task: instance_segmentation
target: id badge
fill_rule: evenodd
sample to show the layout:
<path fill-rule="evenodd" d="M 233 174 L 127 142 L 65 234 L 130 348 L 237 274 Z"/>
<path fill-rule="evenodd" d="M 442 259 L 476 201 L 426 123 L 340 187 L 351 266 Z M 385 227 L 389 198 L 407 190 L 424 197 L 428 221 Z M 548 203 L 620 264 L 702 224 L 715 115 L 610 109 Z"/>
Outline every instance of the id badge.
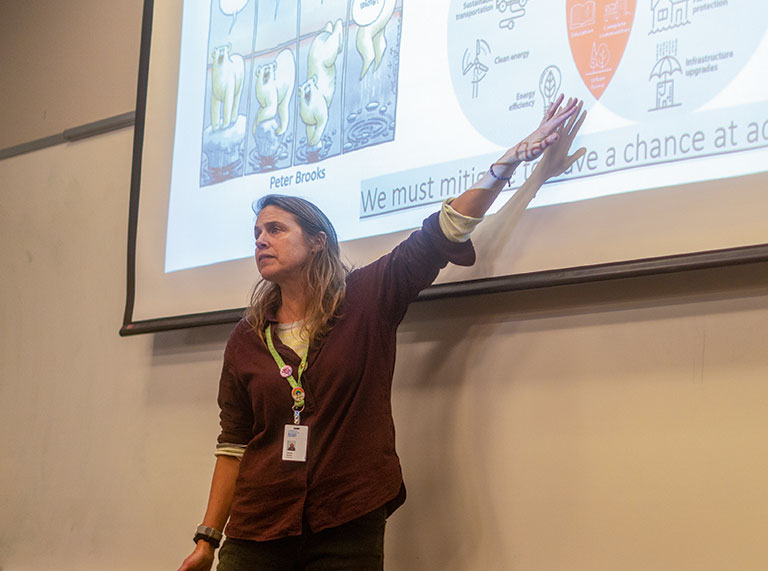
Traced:
<path fill-rule="evenodd" d="M 293 461 L 302 462 L 306 461 L 306 456 L 308 441 L 308 437 L 309 427 L 304 425 L 298 425 L 290 424 L 285 425 L 283 447 L 282 460 L 287 461 Z"/>

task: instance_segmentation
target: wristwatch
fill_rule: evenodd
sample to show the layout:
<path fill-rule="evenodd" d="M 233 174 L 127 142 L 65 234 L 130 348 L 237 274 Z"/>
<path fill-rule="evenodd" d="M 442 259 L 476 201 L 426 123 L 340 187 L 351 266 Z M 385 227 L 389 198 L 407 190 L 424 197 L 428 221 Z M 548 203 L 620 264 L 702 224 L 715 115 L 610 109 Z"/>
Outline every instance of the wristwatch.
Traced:
<path fill-rule="evenodd" d="M 222 532 L 217 530 L 214 528 L 200 524 L 197 528 L 194 538 L 194 542 L 196 543 L 201 539 L 211 544 L 214 549 L 219 547 L 223 534 Z"/>

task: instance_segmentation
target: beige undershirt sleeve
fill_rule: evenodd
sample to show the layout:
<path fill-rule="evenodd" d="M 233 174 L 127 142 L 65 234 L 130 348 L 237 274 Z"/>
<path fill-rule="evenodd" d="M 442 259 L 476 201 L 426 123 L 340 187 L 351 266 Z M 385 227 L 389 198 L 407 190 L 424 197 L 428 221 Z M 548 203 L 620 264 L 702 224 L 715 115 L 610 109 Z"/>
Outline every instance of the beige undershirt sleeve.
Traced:
<path fill-rule="evenodd" d="M 449 198 L 442 203 L 442 207 L 439 214 L 439 224 L 443 233 L 450 241 L 457 242 L 466 242 L 470 237 L 471 233 L 474 229 L 483 219 L 466 216 L 458 212 L 454 209 L 450 205 L 454 198 Z"/>
<path fill-rule="evenodd" d="M 215 453 L 214 454 L 216 457 L 221 456 L 227 456 L 236 458 L 239 460 L 241 460 L 245 450 L 246 446 L 244 445 L 229 443 L 221 443 L 216 445 Z"/>

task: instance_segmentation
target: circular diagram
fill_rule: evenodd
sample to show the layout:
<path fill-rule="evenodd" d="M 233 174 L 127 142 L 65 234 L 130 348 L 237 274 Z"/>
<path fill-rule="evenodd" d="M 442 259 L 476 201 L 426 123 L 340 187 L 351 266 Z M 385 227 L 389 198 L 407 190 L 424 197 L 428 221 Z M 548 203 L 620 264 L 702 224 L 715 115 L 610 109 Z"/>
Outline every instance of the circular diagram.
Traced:
<path fill-rule="evenodd" d="M 497 144 L 509 146 L 511 133 L 518 134 L 534 126 L 548 104 L 561 92 L 584 99 L 588 108 L 597 100 L 615 114 L 629 120 L 644 123 L 669 121 L 671 114 L 687 114 L 697 110 L 734 81 L 756 51 L 766 32 L 768 5 L 742 2 L 698 2 L 694 0 L 661 0 L 639 3 L 635 0 L 567 0 L 559 4 L 542 0 L 451 0 L 447 27 L 449 67 L 455 94 L 464 113 L 479 132 Z"/>

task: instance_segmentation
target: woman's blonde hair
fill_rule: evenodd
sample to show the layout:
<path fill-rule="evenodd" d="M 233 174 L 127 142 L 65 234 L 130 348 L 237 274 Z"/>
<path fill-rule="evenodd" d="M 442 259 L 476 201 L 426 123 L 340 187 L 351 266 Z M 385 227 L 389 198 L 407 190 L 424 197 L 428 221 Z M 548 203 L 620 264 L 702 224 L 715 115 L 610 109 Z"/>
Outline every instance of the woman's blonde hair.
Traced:
<path fill-rule="evenodd" d="M 260 198 L 253 208 L 256 215 L 267 206 L 277 207 L 293 215 L 303 232 L 307 240 L 318 237 L 323 233 L 325 237 L 324 246 L 315 252 L 303 269 L 303 277 L 307 293 L 307 304 L 303 330 L 311 344 L 326 335 L 331 329 L 334 319 L 338 317 L 346 290 L 346 280 L 349 270 L 341 260 L 337 234 L 331 222 L 319 208 L 307 200 L 297 197 L 272 194 Z M 281 291 L 278 285 L 263 279 L 254 286 L 251 295 L 250 304 L 246 311 L 246 318 L 253 328 L 263 337 L 269 314 L 275 315 L 281 304 Z"/>

